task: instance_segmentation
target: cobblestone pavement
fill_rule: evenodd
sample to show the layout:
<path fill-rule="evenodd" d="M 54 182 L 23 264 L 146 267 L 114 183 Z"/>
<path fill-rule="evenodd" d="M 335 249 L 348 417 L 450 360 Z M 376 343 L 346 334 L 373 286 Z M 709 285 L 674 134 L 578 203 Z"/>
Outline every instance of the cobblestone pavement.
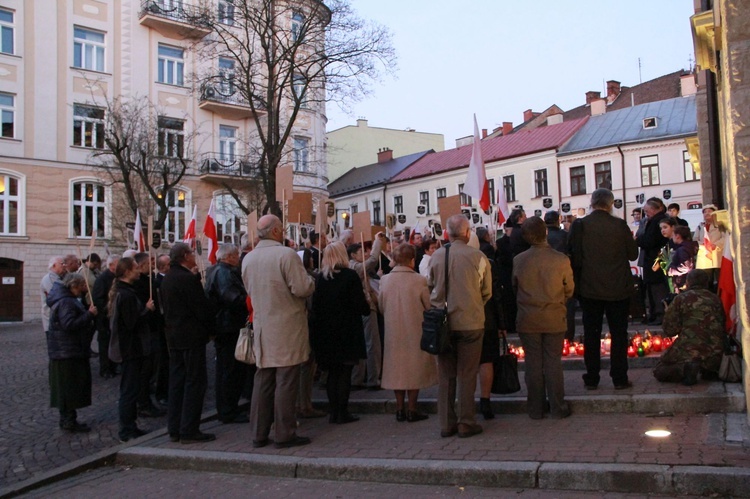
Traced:
<path fill-rule="evenodd" d="M 413 485 L 295 479 L 187 471 L 157 470 L 141 468 L 114 467 L 95 470 L 71 479 L 38 490 L 25 497 L 88 498 L 97 498 L 115 495 L 122 498 L 205 497 L 250 497 L 279 499 L 288 497 L 323 498 L 344 498 L 348 497 L 367 498 L 407 498 L 411 499 L 445 497 L 473 498 L 478 497 L 513 497 L 525 499 L 545 498 L 576 499 L 580 498 L 635 499 L 668 497 L 672 496 L 594 492 L 486 488 L 472 486 L 447 486 Z"/>
<path fill-rule="evenodd" d="M 49 407 L 48 362 L 46 342 L 41 323 L 22 324 L 0 324 L 0 429 L 0 488 L 27 479 L 40 472 L 47 471 L 110 447 L 118 445 L 117 403 L 119 392 L 119 377 L 107 380 L 98 376 L 98 359 L 91 360 L 93 386 L 91 406 L 78 411 L 80 421 L 88 423 L 93 429 L 89 434 L 70 434 L 58 429 L 58 411 Z M 166 426 L 166 417 L 139 420 L 139 425 L 148 431 Z M 213 387 L 209 386 L 204 409 L 213 407 Z M 208 346 L 207 355 L 213 358 L 213 346 Z M 210 370 L 214 362 L 209 362 Z"/>

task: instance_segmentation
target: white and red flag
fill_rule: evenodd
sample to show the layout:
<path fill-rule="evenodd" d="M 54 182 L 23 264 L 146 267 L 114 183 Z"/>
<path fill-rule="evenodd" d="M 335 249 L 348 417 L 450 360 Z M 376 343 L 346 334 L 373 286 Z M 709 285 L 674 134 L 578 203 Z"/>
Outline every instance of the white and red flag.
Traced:
<path fill-rule="evenodd" d="M 726 319 L 725 326 L 727 333 L 734 333 L 737 321 L 736 306 L 736 288 L 734 278 L 733 260 L 729 240 L 725 245 L 720 268 L 717 293 L 722 303 L 725 313 Z"/>
<path fill-rule="evenodd" d="M 142 252 L 146 251 L 146 243 L 143 235 L 142 224 L 139 212 L 137 208 L 134 229 L 134 242 L 136 243 L 136 247 L 137 251 Z"/>
<path fill-rule="evenodd" d="M 203 234 L 206 236 L 208 245 L 208 259 L 212 265 L 217 263 L 216 255 L 218 248 L 218 244 L 215 219 L 214 200 L 212 199 L 203 228 Z"/>
<path fill-rule="evenodd" d="M 185 234 L 183 238 L 183 242 L 189 246 L 194 249 L 195 248 L 196 236 L 197 210 L 197 204 L 196 204 L 193 211 L 191 220 L 187 226 Z"/>
<path fill-rule="evenodd" d="M 476 117 L 474 114 L 474 139 L 472 147 L 472 153 L 468 171 L 463 190 L 464 193 L 479 200 L 479 205 L 483 211 L 488 212 L 490 207 L 490 196 L 487 178 L 481 150 L 481 144 Z"/>

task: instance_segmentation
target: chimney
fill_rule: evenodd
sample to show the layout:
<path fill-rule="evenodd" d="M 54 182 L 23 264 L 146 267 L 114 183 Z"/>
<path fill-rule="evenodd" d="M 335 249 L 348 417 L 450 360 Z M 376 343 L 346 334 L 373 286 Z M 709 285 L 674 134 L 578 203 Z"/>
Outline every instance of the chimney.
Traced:
<path fill-rule="evenodd" d="M 503 122 L 502 127 L 502 134 L 503 136 L 508 135 L 512 133 L 513 127 L 513 123 L 511 122 Z"/>
<path fill-rule="evenodd" d="M 357 126 L 360 127 L 367 128 L 368 126 L 368 120 L 364 118 L 361 117 L 357 119 Z"/>
<path fill-rule="evenodd" d="M 591 102 L 591 116 L 603 115 L 606 111 L 607 100 L 600 98 Z"/>
<path fill-rule="evenodd" d="M 620 95 L 621 89 L 620 82 L 613 80 L 608 80 L 607 83 L 607 101 L 610 105 Z"/>
<path fill-rule="evenodd" d="M 601 98 L 601 92 L 597 91 L 590 91 L 586 92 L 586 105 L 589 105 L 594 101 Z"/>
<path fill-rule="evenodd" d="M 686 74 L 681 76 L 680 85 L 681 83 L 681 96 L 684 97 L 697 94 L 697 87 L 694 75 L 692 74 Z"/>
<path fill-rule="evenodd" d="M 376 162 L 381 163 L 382 163 L 393 160 L 393 152 L 390 148 L 384 147 L 386 148 L 379 149 L 377 155 L 378 161 Z"/>
<path fill-rule="evenodd" d="M 559 114 L 553 114 L 547 117 L 547 125 L 553 125 L 563 123 L 563 114 L 557 113 Z"/>
<path fill-rule="evenodd" d="M 482 129 L 482 139 L 486 138 L 488 134 L 488 133 L 487 129 Z"/>
<path fill-rule="evenodd" d="M 535 113 L 531 110 L 533 109 L 528 109 L 526 110 L 525 110 L 523 115 L 524 119 L 524 122 L 528 122 L 529 121 L 535 117 Z"/>

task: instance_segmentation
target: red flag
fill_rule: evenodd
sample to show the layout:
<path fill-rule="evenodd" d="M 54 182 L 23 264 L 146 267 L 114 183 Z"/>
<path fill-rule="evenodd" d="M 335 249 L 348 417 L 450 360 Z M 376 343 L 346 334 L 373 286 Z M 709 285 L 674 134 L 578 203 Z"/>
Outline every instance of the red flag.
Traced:
<path fill-rule="evenodd" d="M 497 223 L 499 229 L 506 222 L 509 216 L 509 211 L 505 194 L 504 188 L 500 188 L 497 192 Z"/>
<path fill-rule="evenodd" d="M 718 295 L 723 305 L 726 318 L 725 326 L 727 333 L 733 333 L 737 322 L 736 307 L 736 289 L 734 279 L 733 260 L 729 240 L 725 245 L 721 263 L 718 286 Z"/>
<path fill-rule="evenodd" d="M 144 252 L 146 249 L 146 245 L 143 233 L 141 220 L 139 212 L 139 209 L 137 209 L 134 230 L 134 241 L 136 244 L 136 249 L 140 252 Z"/>
<path fill-rule="evenodd" d="M 185 234 L 183 238 L 183 242 L 187 244 L 192 248 L 195 249 L 196 233 L 197 209 L 197 205 L 194 205 L 194 209 L 193 211 L 192 218 L 186 230 Z"/>
<path fill-rule="evenodd" d="M 472 153 L 469 168 L 463 190 L 464 193 L 479 200 L 479 205 L 483 211 L 488 212 L 490 207 L 490 198 L 484 163 L 482 158 L 481 145 L 476 117 L 474 114 L 474 140 L 472 146 Z"/>
<path fill-rule="evenodd" d="M 216 255 L 218 248 L 218 244 L 215 220 L 214 204 L 214 200 L 212 199 L 203 228 L 203 234 L 208 238 L 208 259 L 212 265 L 217 263 Z"/>

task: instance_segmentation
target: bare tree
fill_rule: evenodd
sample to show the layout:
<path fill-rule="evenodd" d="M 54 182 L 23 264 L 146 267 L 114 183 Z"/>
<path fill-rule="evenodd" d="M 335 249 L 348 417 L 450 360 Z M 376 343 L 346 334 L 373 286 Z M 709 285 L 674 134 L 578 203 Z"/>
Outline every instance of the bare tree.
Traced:
<path fill-rule="evenodd" d="M 149 100 L 135 96 L 128 99 L 120 97 L 106 100 L 103 144 L 92 153 L 92 167 L 107 173 L 113 185 L 121 186 L 120 198 L 114 200 L 116 205 L 126 206 L 133 217 L 139 208 L 142 216 L 154 215 L 154 230 L 162 229 L 169 213 L 168 194 L 179 185 L 190 164 L 184 153 L 191 150 L 190 145 L 196 133 L 186 131 L 184 121 L 162 116 Z"/>
<path fill-rule="evenodd" d="M 231 61 L 232 71 L 216 70 L 210 75 L 201 75 L 204 90 L 219 84 L 237 92 L 247 106 L 252 109 L 253 133 L 248 139 L 249 148 L 265 198 L 263 212 L 280 212 L 275 199 L 276 169 L 284 164 L 292 149 L 289 143 L 299 116 L 304 109 L 324 114 L 326 102 L 336 102 L 344 109 L 370 92 L 372 83 L 395 68 L 395 53 L 388 28 L 360 19 L 345 0 L 276 0 L 226 0 L 221 2 L 217 16 L 211 20 L 212 34 L 205 38 L 199 49 L 204 57 L 219 58 Z M 245 212 L 250 210 L 231 186 L 225 183 L 225 188 L 233 194 Z"/>

